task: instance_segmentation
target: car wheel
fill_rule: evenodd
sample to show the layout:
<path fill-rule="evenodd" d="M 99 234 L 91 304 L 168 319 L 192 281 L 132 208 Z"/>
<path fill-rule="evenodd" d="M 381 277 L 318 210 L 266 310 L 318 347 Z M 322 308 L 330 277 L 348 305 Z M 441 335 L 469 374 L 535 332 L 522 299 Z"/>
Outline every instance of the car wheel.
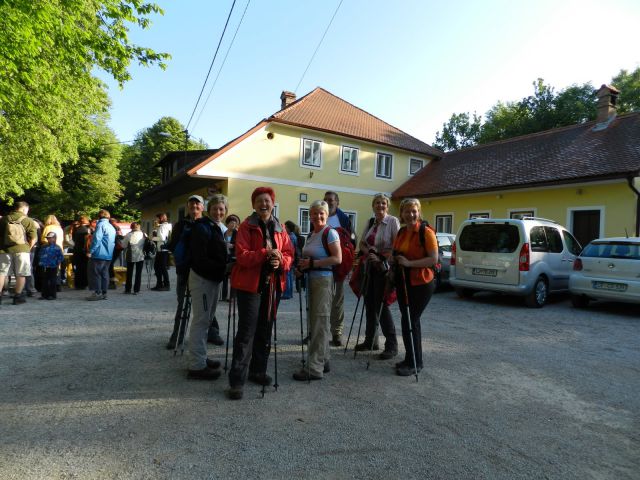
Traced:
<path fill-rule="evenodd" d="M 578 295 L 572 294 L 571 297 L 571 302 L 574 308 L 584 308 L 588 306 L 589 302 L 589 298 L 583 295 Z"/>
<path fill-rule="evenodd" d="M 466 288 L 457 287 L 456 286 L 455 291 L 458 296 L 458 297 L 467 299 L 472 297 L 474 293 L 474 290 Z"/>
<path fill-rule="evenodd" d="M 525 302 L 528 307 L 535 308 L 540 308 L 545 305 L 548 297 L 548 286 L 546 280 L 542 277 L 538 277 L 532 290 L 525 298 Z"/>

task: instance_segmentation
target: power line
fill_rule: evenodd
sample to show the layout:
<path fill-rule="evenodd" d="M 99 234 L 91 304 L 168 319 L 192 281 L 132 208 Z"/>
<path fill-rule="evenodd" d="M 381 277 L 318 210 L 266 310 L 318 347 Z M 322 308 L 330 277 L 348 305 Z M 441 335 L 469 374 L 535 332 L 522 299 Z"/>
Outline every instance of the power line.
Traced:
<path fill-rule="evenodd" d="M 216 76 L 211 87 L 206 99 L 194 123 L 192 130 L 196 130 L 195 129 L 202 115 L 211 96 L 219 77 L 226 62 L 226 60 L 233 45 L 248 8 L 251 1 L 252 0 L 248 0 L 240 20 L 237 26 L 234 34 L 227 50 L 224 58 Z"/>
<path fill-rule="evenodd" d="M 293 93 L 296 93 L 313 60 L 325 37 L 343 1 L 344 0 L 340 0 L 339 4 L 337 5 L 336 9 L 321 38 L 314 52 L 295 89 Z"/>
<path fill-rule="evenodd" d="M 228 16 L 212 60 L 207 74 L 199 95 L 195 105 L 185 129 L 188 130 L 189 126 L 194 115 L 198 105 L 203 93 L 210 74 L 219 50 L 222 41 L 236 2 L 236 0 L 233 0 L 233 2 Z"/>

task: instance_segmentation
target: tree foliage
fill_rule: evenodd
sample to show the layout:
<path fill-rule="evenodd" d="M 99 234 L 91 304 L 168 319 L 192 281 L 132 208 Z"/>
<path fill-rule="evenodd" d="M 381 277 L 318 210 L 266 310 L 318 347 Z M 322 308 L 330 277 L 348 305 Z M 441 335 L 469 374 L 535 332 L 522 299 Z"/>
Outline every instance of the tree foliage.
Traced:
<path fill-rule="evenodd" d="M 578 85 L 574 84 L 557 93 L 539 77 L 533 84 L 534 90 L 533 94 L 515 102 L 498 102 L 482 117 L 474 113 L 472 117 L 467 113 L 454 113 L 447 122 L 443 124 L 442 133 L 437 132 L 434 146 L 447 151 L 538 132 L 554 128 L 582 123 L 596 119 L 597 110 L 597 90 L 589 83 Z M 640 67 L 632 72 L 621 70 L 610 83 L 620 91 L 617 108 L 619 114 L 640 110 Z"/>
<path fill-rule="evenodd" d="M 136 0 L 52 0 L 35 2 L 30 0 L 5 0 L 0 3 L 0 126 L 0 199 L 11 201 L 11 195 L 22 195 L 25 189 L 59 183 L 63 168 L 79 161 L 79 148 L 87 143 L 84 138 L 96 116 L 106 113 L 109 104 L 104 85 L 90 74 L 93 68 L 101 68 L 113 76 L 121 85 L 130 78 L 128 67 L 133 60 L 145 65 L 157 64 L 164 68 L 163 60 L 169 56 L 131 43 L 128 39 L 128 25 L 133 22 L 143 28 L 149 27 L 149 14 L 162 13 L 157 5 Z"/>
<path fill-rule="evenodd" d="M 208 148 L 205 143 L 189 138 L 184 127 L 177 119 L 170 117 L 162 117 L 152 126 L 138 133 L 132 145 L 125 147 L 122 159 L 120 181 L 124 189 L 123 200 L 129 204 L 135 202 L 139 197 L 141 193 L 161 183 L 161 173 L 160 168 L 156 166 L 163 156 L 172 151 L 191 150 Z"/>

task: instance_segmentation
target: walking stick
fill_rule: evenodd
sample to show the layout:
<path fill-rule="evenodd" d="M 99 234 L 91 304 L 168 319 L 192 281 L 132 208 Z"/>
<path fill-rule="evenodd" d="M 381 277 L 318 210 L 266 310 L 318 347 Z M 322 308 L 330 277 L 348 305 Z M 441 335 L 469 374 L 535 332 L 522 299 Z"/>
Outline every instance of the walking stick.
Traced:
<path fill-rule="evenodd" d="M 273 311 L 275 304 L 275 295 L 277 294 L 274 283 L 276 277 L 275 274 L 268 274 L 269 281 L 268 282 L 268 303 L 267 318 L 269 337 L 271 336 L 271 327 L 270 323 L 275 323 L 275 316 Z M 277 332 L 274 338 L 274 357 L 275 381 L 274 386 L 277 392 Z M 264 398 L 266 386 L 263 381 L 261 392 L 261 397 Z M 270 349 L 270 338 L 267 344 L 268 349 Z"/>
<path fill-rule="evenodd" d="M 416 361 L 415 346 L 413 334 L 413 328 L 412 321 L 409 304 L 407 283 L 406 282 L 406 276 L 404 267 L 400 266 L 397 267 L 401 269 L 401 274 L 403 286 L 404 293 L 405 307 L 404 306 L 405 313 L 409 327 L 409 332 L 411 344 L 412 353 L 414 370 L 416 381 L 417 382 L 419 381 L 418 376 L 417 364 Z"/>
<path fill-rule="evenodd" d="M 304 345 L 304 334 L 303 323 L 302 302 L 302 285 L 298 290 L 299 302 L 300 324 L 301 346 L 301 358 L 302 368 L 306 367 L 305 366 Z"/>
<path fill-rule="evenodd" d="M 373 355 L 373 351 L 378 335 L 378 325 L 384 306 L 385 298 L 384 300 L 384 294 L 380 301 L 380 307 L 376 315 L 375 320 L 374 336 L 373 336 L 371 344 L 370 354 L 367 359 L 366 369 L 368 370 L 370 366 L 370 360 Z"/>
<path fill-rule="evenodd" d="M 358 333 L 356 341 L 356 346 L 359 341 L 361 330 L 363 318 L 366 307 L 366 297 L 368 289 L 369 281 L 369 263 L 367 262 L 365 266 L 365 276 L 363 282 L 363 286 L 362 290 L 361 295 L 363 299 L 363 304 L 360 316 L 359 324 Z M 357 355 L 357 351 L 354 347 L 354 360 Z"/>
<path fill-rule="evenodd" d="M 181 351 L 182 356 L 184 352 L 184 339 L 186 335 L 189 322 L 190 315 L 191 309 L 191 297 L 188 285 L 185 289 L 185 294 L 183 300 L 183 306 L 181 314 L 180 322 L 178 330 L 178 337 L 174 351 L 174 357 L 177 353 L 179 347 Z"/>
<path fill-rule="evenodd" d="M 354 324 L 361 298 L 365 295 L 363 289 L 358 297 L 351 324 L 349 331 L 348 337 L 345 345 L 344 354 L 346 355 L 347 350 L 350 339 L 353 329 Z M 366 281 L 366 270 L 363 264 L 363 277 L 362 284 L 364 285 Z M 364 307 L 364 301 L 363 303 L 363 309 Z M 357 345 L 357 340 L 356 343 Z"/>
<path fill-rule="evenodd" d="M 277 291 L 275 287 L 272 290 L 272 296 L 270 302 L 272 305 L 272 320 L 273 324 L 274 346 L 274 388 L 277 393 L 278 385 L 279 387 L 278 380 L 277 354 L 277 314 L 276 310 L 277 306 Z M 277 273 L 276 271 L 275 279 L 277 280 Z"/>

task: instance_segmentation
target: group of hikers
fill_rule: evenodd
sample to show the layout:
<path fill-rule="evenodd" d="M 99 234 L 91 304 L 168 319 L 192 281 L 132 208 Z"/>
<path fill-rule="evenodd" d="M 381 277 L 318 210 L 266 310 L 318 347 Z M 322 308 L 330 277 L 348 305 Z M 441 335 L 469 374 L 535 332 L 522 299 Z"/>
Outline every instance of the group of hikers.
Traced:
<path fill-rule="evenodd" d="M 356 265 L 349 282 L 357 295 L 362 296 L 366 320 L 364 340 L 355 347 L 356 351 L 379 351 L 377 325 L 380 324 L 385 340 L 384 349 L 376 357 L 385 361 L 398 355 L 398 344 L 394 322 L 389 306 L 397 298 L 400 308 L 405 358 L 396 364 L 396 373 L 401 376 L 417 375 L 423 366 L 420 319 L 435 289 L 434 268 L 438 261 L 438 250 L 435 232 L 422 221 L 419 200 L 406 198 L 400 205 L 400 220 L 388 213 L 390 200 L 384 193 L 375 195 L 372 202 L 373 215 L 357 243 L 349 218 L 339 207 L 339 195 L 335 192 L 326 192 L 325 197 L 310 204 L 310 233 L 306 238 L 301 236 L 296 225 L 289 221 L 283 226 L 273 214 L 276 195 L 271 187 L 258 187 L 251 194 L 252 214 L 242 222 L 236 215 L 228 215 L 229 204 L 225 195 L 213 195 L 206 208 L 202 197 L 193 194 L 187 201 L 188 216 L 175 225 L 167 248 L 173 252 L 176 266 L 178 303 L 168 349 L 175 349 L 183 343 L 190 306 L 191 322 L 188 329 L 189 379 L 215 380 L 221 376 L 221 362 L 207 357 L 207 342 L 224 345 L 215 313 L 218 301 L 223 283 L 229 278 L 230 285 L 229 296 L 238 313 L 226 394 L 229 399 L 242 399 L 244 386 L 247 381 L 266 387 L 275 381 L 266 371 L 273 341 L 277 347 L 276 317 L 279 304 L 292 283 L 305 287 L 308 313 L 308 354 L 306 365 L 292 374 L 295 380 L 308 382 L 322 379 L 330 370 L 330 346 L 342 346 L 344 325 L 344 284 L 352 264 Z M 353 251 L 358 251 L 359 261 L 354 262 Z"/>
<path fill-rule="evenodd" d="M 397 299 L 400 309 L 405 358 L 395 364 L 397 375 L 404 376 L 416 375 L 423 368 L 421 317 L 435 289 L 434 268 L 439 260 L 436 234 L 421 217 L 420 202 L 415 199 L 404 199 L 400 205 L 400 219 L 389 214 L 390 199 L 384 194 L 376 194 L 372 201 L 373 215 L 357 240 L 349 218 L 339 207 L 339 195 L 331 190 L 310 205 L 310 231 L 307 237 L 302 236 L 297 225 L 290 221 L 283 226 L 273 214 L 276 195 L 271 187 L 258 187 L 251 194 L 252 214 L 242 221 L 237 215 L 229 215 L 228 199 L 222 194 L 212 195 L 207 204 L 199 194 L 187 199 L 187 215 L 172 226 L 164 213 L 158 214 L 151 240 L 141 231 L 139 222 L 133 222 L 129 233 L 121 236 L 106 210 L 100 210 L 94 228 L 85 217 L 71 228 L 70 239 L 75 245 L 88 243 L 84 237 L 90 233 L 89 247 L 76 257 L 76 250 L 72 249 L 76 288 L 84 288 L 82 274 L 87 270 L 93 293 L 88 300 L 105 300 L 110 280 L 109 269 L 118 250 L 124 251 L 127 264 L 126 294 L 137 294 L 140 290 L 142 265 L 151 242 L 155 251 L 156 290 L 170 291 L 168 271 L 169 251 L 174 255 L 178 304 L 174 318 L 174 327 L 166 348 L 175 350 L 183 344 L 187 330 L 189 362 L 187 378 L 213 381 L 221 376 L 221 362 L 207 356 L 207 342 L 224 345 L 215 313 L 219 299 L 229 299 L 238 313 L 226 394 L 229 399 L 241 399 L 246 381 L 266 387 L 275 381 L 266 371 L 273 341 L 277 345 L 276 317 L 280 301 L 292 297 L 293 288 L 305 290 L 308 326 L 306 365 L 292 374 L 295 380 L 308 382 L 322 379 L 330 370 L 330 346 L 342 347 L 344 328 L 344 285 L 351 272 L 349 284 L 358 297 L 354 319 L 361 299 L 366 317 L 364 340 L 355 346 L 356 351 L 379 351 L 378 324 L 385 339 L 384 348 L 376 357 L 385 361 L 398 356 L 398 343 L 394 321 L 389 306 Z M 14 212 L 0 219 L 0 285 L 12 267 L 15 275 L 14 304 L 23 301 L 24 278 L 29 275 L 29 251 L 38 238 L 36 228 L 28 218 L 28 204 L 17 201 Z M 42 237 L 50 249 L 40 257 L 45 263 L 49 282 L 43 297 L 55 296 L 58 267 L 62 259 L 62 247 L 56 244 L 60 236 L 66 236 L 59 226 L 43 232 Z M 16 223 L 21 224 L 23 242 L 11 242 Z"/>

